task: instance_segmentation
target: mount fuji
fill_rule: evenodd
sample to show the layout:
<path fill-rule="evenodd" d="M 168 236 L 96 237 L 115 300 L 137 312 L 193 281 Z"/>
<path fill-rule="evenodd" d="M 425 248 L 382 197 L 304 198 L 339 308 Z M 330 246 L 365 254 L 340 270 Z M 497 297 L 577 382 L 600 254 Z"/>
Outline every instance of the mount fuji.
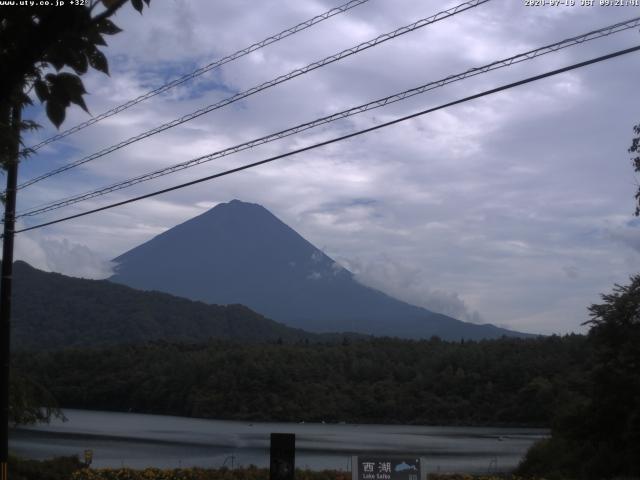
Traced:
<path fill-rule="evenodd" d="M 481 325 L 465 322 L 406 303 L 359 283 L 351 272 L 341 266 L 260 205 L 234 200 L 219 205 L 200 215 L 170 229 L 114 259 L 116 264 L 115 273 L 109 280 L 138 289 L 159 291 L 212 304 L 242 304 L 272 319 L 290 326 L 314 332 L 350 332 L 415 339 L 436 336 L 446 340 L 473 340 L 512 336 L 530 336 L 487 324 Z"/>

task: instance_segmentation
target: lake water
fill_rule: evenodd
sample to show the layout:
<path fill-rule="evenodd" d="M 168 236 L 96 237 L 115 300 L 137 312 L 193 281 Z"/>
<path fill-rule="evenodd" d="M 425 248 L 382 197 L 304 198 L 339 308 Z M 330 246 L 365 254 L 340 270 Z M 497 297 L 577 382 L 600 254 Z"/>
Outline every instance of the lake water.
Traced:
<path fill-rule="evenodd" d="M 387 425 L 256 423 L 197 419 L 179 417 L 77 410 L 65 410 L 67 422 L 55 421 L 50 424 L 14 429 L 10 437 L 10 451 L 24 457 L 40 459 L 63 455 L 82 455 L 85 449 L 93 449 L 93 467 L 153 467 L 170 468 L 196 466 L 208 467 L 256 465 L 266 467 L 269 463 L 269 433 L 296 433 L 296 464 L 297 468 L 350 470 L 351 456 L 359 454 L 405 454 L 422 458 L 423 471 L 479 473 L 510 470 L 516 466 L 530 445 L 547 434 L 546 430 L 522 428 L 432 427 Z"/>

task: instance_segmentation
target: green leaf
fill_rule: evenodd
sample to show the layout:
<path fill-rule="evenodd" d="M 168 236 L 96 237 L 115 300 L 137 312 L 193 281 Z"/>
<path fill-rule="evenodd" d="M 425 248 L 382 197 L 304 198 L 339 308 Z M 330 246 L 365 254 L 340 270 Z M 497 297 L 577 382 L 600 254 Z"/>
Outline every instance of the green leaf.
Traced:
<path fill-rule="evenodd" d="M 90 43 L 95 46 L 95 45 L 106 46 L 107 44 L 100 33 L 96 30 L 95 29 L 91 29 L 91 30 L 87 32 L 86 37 L 87 41 Z"/>
<path fill-rule="evenodd" d="M 150 1 L 152 0 L 144 0 L 144 1 L 148 7 L 150 5 Z"/>
<path fill-rule="evenodd" d="M 79 76 L 66 72 L 57 75 L 56 83 L 61 84 L 66 91 L 71 94 L 83 94 L 87 93 L 85 89 L 82 81 Z"/>
<path fill-rule="evenodd" d="M 60 71 L 64 66 L 64 61 L 59 56 L 55 55 L 49 55 L 47 61 L 52 65 L 53 65 L 56 70 L 56 71 Z"/>
<path fill-rule="evenodd" d="M 143 6 L 143 1 L 141 0 L 131 0 L 131 3 L 134 9 L 140 13 L 142 14 Z"/>
<path fill-rule="evenodd" d="M 66 62 L 76 73 L 81 75 L 87 72 L 88 67 L 88 63 L 87 58 L 83 52 L 74 50 L 70 50 L 68 53 Z"/>
<path fill-rule="evenodd" d="M 50 46 L 45 53 L 42 60 L 50 64 L 58 71 L 64 67 L 65 61 L 66 52 L 62 45 L 58 42 Z"/>
<path fill-rule="evenodd" d="M 97 49 L 95 49 L 88 54 L 88 59 L 91 66 L 95 69 L 109 75 L 108 64 L 106 57 L 102 52 Z"/>
<path fill-rule="evenodd" d="M 76 97 L 70 98 L 71 102 L 81 107 L 85 112 L 89 113 L 88 107 L 87 106 L 82 96 L 78 96 Z"/>
<path fill-rule="evenodd" d="M 63 81 L 61 81 L 57 76 L 50 81 L 50 96 L 49 101 L 60 104 L 65 107 L 69 106 L 70 102 L 69 93 Z"/>
<path fill-rule="evenodd" d="M 58 129 L 63 122 L 65 118 L 65 106 L 61 103 L 55 100 L 49 100 L 46 105 L 46 112 L 48 117 Z"/>
<path fill-rule="evenodd" d="M 32 105 L 33 103 L 31 99 L 26 93 L 20 92 L 17 99 L 19 105 Z"/>
<path fill-rule="evenodd" d="M 39 79 L 34 82 L 34 89 L 36 94 L 38 98 L 41 102 L 45 102 L 49 97 L 50 93 L 49 88 L 46 82 Z"/>
<path fill-rule="evenodd" d="M 108 19 L 103 19 L 96 25 L 99 33 L 109 35 L 113 35 L 123 31 Z"/>
<path fill-rule="evenodd" d="M 79 106 L 88 112 L 87 107 L 83 99 L 83 96 L 86 92 L 82 81 L 79 76 L 65 72 L 56 76 L 52 83 L 51 96 L 57 101 L 68 107 L 71 102 Z"/>
<path fill-rule="evenodd" d="M 21 122 L 20 127 L 21 131 L 33 131 L 41 128 L 41 125 L 31 120 L 25 120 Z"/>

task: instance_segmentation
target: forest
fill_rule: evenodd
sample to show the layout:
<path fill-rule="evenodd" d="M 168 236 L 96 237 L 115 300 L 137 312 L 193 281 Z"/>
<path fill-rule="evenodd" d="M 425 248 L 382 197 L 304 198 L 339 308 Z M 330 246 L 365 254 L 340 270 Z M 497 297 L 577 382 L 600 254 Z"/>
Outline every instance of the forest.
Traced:
<path fill-rule="evenodd" d="M 217 341 L 201 344 L 170 343 L 161 341 L 148 344 L 16 354 L 12 366 L 52 393 L 63 407 L 179 415 L 218 419 L 374 423 L 550 426 L 553 412 L 567 408 L 583 395 L 585 373 L 590 363 L 583 335 L 521 339 L 508 338 L 476 342 L 445 342 L 436 338 L 426 341 L 410 341 L 385 338 L 355 340 L 345 338 L 343 342 L 318 344 L 304 342 L 290 343 L 279 341 L 263 344 L 245 344 Z"/>
<path fill-rule="evenodd" d="M 19 260 L 14 265 L 15 286 L 13 303 L 12 344 L 16 349 L 47 350 L 68 347 L 93 347 L 126 343 L 137 344 L 160 339 L 170 339 L 177 342 L 197 342 L 212 338 L 254 342 L 282 339 L 288 341 L 306 339 L 312 341 L 332 339 L 332 334 L 319 335 L 292 328 L 266 318 L 242 305 L 209 305 L 158 292 L 140 291 L 104 280 L 88 280 L 40 271 Z"/>
<path fill-rule="evenodd" d="M 14 381 L 21 380 L 25 400 L 45 392 L 63 407 L 180 415 L 216 419 L 330 422 L 514 426 L 549 426 L 552 436 L 531 447 L 517 473 L 551 479 L 583 478 L 592 479 L 640 476 L 640 321 L 640 276 L 634 276 L 629 285 L 617 287 L 590 308 L 589 334 L 522 339 L 505 337 L 495 340 L 446 342 L 436 337 L 418 341 L 383 338 L 344 337 L 340 342 L 277 339 L 264 343 L 243 343 L 226 340 L 210 340 L 197 343 L 158 341 L 141 344 L 14 353 Z"/>

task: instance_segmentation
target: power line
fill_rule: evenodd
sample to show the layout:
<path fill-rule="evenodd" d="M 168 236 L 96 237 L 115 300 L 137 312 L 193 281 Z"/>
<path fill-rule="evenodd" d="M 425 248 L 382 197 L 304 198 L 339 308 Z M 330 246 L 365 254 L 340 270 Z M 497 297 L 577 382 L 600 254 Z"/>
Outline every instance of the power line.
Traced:
<path fill-rule="evenodd" d="M 392 39 L 478 6 L 491 0 L 470 0 L 457 6 L 417 21 L 335 54 L 301 68 L 296 69 L 288 73 L 210 105 L 202 108 L 170 122 L 161 125 L 143 133 L 106 148 L 100 151 L 41 175 L 18 185 L 18 189 L 24 188 L 45 179 L 106 155 L 141 140 L 201 116 L 279 84 L 370 48 Z"/>
<path fill-rule="evenodd" d="M 48 138 L 33 146 L 29 147 L 30 151 L 35 151 L 46 145 L 66 137 L 102 120 L 117 114 L 141 102 L 163 93 L 181 84 L 191 80 L 205 73 L 235 60 L 313 26 L 336 15 L 341 14 L 370 0 L 352 0 L 346 3 L 271 36 L 197 69 L 174 80 L 98 115 L 60 133 Z"/>
<path fill-rule="evenodd" d="M 460 80 L 525 61 L 572 46 L 640 26 L 640 17 L 635 18 L 567 39 L 478 67 L 392 95 L 305 123 L 215 152 L 144 174 L 94 190 L 37 206 L 18 214 L 16 218 L 33 216 L 104 195 L 147 181 L 245 150 L 299 133 L 312 128 L 367 111 L 382 107 Z"/>
<path fill-rule="evenodd" d="M 415 118 L 420 116 L 506 90 L 559 74 L 603 61 L 640 50 L 640 45 L 632 47 L 588 60 L 511 83 L 457 100 L 408 115 L 377 125 L 345 135 L 311 145 L 218 173 L 177 185 L 87 211 L 65 217 L 15 231 L 15 233 L 25 232 L 99 212 L 145 199 L 232 174 L 304 152 L 351 138 Z"/>

